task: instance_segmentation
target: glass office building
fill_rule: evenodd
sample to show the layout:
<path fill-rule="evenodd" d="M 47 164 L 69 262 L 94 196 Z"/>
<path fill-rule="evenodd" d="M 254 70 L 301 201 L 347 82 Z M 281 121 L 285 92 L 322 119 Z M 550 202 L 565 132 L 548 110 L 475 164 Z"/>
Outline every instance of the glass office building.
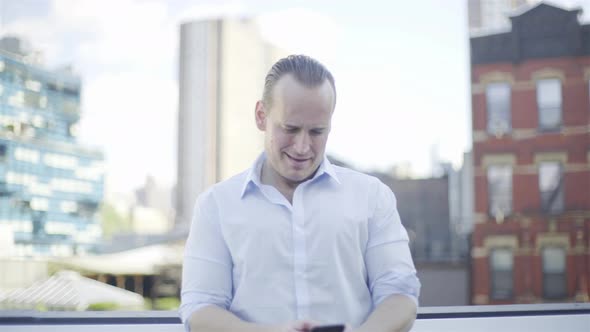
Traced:
<path fill-rule="evenodd" d="M 76 138 L 80 116 L 80 98 L 81 84 L 80 79 L 67 70 L 50 71 L 31 63 L 25 54 L 19 54 L 18 50 L 7 50 L 0 42 L 0 231 L 5 251 L 8 245 L 10 255 L 23 256 L 37 256 L 41 255 L 64 256 L 92 251 L 102 234 L 97 214 L 103 195 L 104 169 L 104 158 L 101 151 L 80 146 Z"/>

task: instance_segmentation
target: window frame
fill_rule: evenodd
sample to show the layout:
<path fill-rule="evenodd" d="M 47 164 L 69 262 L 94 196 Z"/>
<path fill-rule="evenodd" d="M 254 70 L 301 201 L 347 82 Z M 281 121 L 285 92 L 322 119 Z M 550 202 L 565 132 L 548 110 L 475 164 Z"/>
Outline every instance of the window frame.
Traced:
<path fill-rule="evenodd" d="M 564 166 L 561 161 L 553 160 L 548 160 L 539 162 L 538 167 L 538 178 L 539 192 L 541 203 L 540 209 L 544 213 L 552 215 L 562 214 L 565 210 L 565 175 Z M 558 203 L 557 203 L 559 207 L 555 209 L 552 209 L 551 205 L 548 206 L 545 198 L 545 194 L 555 192 L 555 189 L 547 191 L 542 188 L 542 170 L 543 166 L 547 166 L 549 165 L 557 165 L 559 170 L 559 180 L 557 189 L 557 193 L 553 194 L 559 199 Z"/>
<path fill-rule="evenodd" d="M 563 83 L 561 79 L 557 77 L 550 77 L 546 78 L 543 78 L 536 80 L 535 84 L 537 112 L 538 116 L 538 127 L 540 131 L 556 131 L 560 130 L 563 125 Z M 559 82 L 559 105 L 541 105 L 543 100 L 539 100 L 542 98 L 540 85 L 545 82 Z M 557 110 L 559 121 L 554 125 L 544 123 L 543 119 L 547 117 L 546 113 L 552 110 Z"/>
<path fill-rule="evenodd" d="M 489 268 L 489 276 L 490 280 L 489 285 L 489 295 L 490 299 L 495 301 L 512 300 L 514 297 L 514 288 L 515 284 L 514 275 L 514 252 L 513 248 L 509 247 L 495 247 L 490 249 L 490 253 L 488 258 Z M 504 270 L 495 268 L 494 263 L 494 254 L 502 251 L 509 253 L 511 257 L 510 268 Z M 495 283 L 499 281 L 498 273 L 502 277 L 506 278 L 507 276 L 511 276 L 506 279 L 511 281 L 509 285 L 506 289 L 497 289 L 497 284 Z M 507 295 L 498 294 L 498 291 L 505 291 Z"/>
<path fill-rule="evenodd" d="M 486 104 L 486 132 L 493 135 L 498 136 L 512 132 L 512 88 L 510 82 L 506 81 L 495 81 L 487 84 L 485 88 Z M 507 88 L 508 95 L 506 105 L 499 105 L 499 102 L 490 97 L 491 95 L 490 90 L 501 86 Z M 494 127 L 494 120 L 502 119 L 504 116 L 505 128 L 498 128 Z M 501 109 L 505 106 L 506 110 Z"/>
<path fill-rule="evenodd" d="M 514 189 L 513 184 L 513 165 L 505 163 L 493 164 L 487 166 L 486 172 L 488 203 L 488 214 L 493 217 L 497 218 L 501 217 L 502 218 L 511 215 L 513 212 L 513 193 Z M 509 183 L 509 188 L 505 194 L 501 195 L 492 193 L 492 182 L 490 178 L 490 173 L 493 169 L 501 167 L 510 170 L 508 179 Z M 504 211 L 498 211 L 502 213 L 501 214 L 495 211 L 494 210 L 494 206 L 499 204 L 494 200 L 499 198 L 502 199 L 502 197 L 507 197 L 508 199 L 507 209 Z"/>
<path fill-rule="evenodd" d="M 567 249 L 562 246 L 556 245 L 548 245 L 541 248 L 541 265 L 542 287 L 542 295 L 544 299 L 551 300 L 562 300 L 567 299 L 568 295 L 567 284 Z M 546 250 L 553 250 L 554 248 L 563 252 L 563 267 L 562 271 L 558 272 L 547 272 L 546 269 L 545 254 Z M 548 288 L 552 287 L 548 283 L 548 279 L 557 279 L 553 277 L 559 277 L 561 281 L 562 292 L 557 294 L 549 294 Z M 554 278 L 547 278 L 552 277 Z"/>

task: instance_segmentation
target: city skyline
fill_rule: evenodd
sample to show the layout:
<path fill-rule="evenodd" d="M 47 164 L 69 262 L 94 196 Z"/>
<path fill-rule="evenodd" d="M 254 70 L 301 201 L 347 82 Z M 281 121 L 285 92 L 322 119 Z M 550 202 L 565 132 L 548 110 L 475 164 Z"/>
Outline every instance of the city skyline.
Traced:
<path fill-rule="evenodd" d="M 45 71 L 30 65 L 24 60 L 21 45 L 17 39 L 1 38 L 0 43 L 0 150 L 0 185 L 2 192 L 0 203 L 0 225 L 3 234 L 8 234 L 8 251 L 20 255 L 67 255 L 92 251 L 102 232 L 96 216 L 103 197 L 103 180 L 104 172 L 102 152 L 79 144 L 75 135 L 80 117 L 80 79 L 64 71 Z"/>
<path fill-rule="evenodd" d="M 107 190 L 111 192 L 128 192 L 142 184 L 150 173 L 162 184 L 172 187 L 176 179 L 176 125 L 178 110 L 178 41 L 179 23 L 197 19 L 223 16 L 258 15 L 262 36 L 289 52 L 309 54 L 324 62 L 335 74 L 339 97 L 327 152 L 361 169 L 385 170 L 397 164 L 409 164 L 417 176 L 428 176 L 433 155 L 459 166 L 464 152 L 470 149 L 471 132 L 467 9 L 466 1 L 405 3 L 366 2 L 362 8 L 330 1 L 298 1 L 287 4 L 268 1 L 169 1 L 119 1 L 115 10 L 94 1 L 21 1 L 17 3 L 4 0 L 1 4 L 2 34 L 17 34 L 27 39 L 34 48 L 43 52 L 48 66 L 72 65 L 82 78 L 82 105 L 81 142 L 104 147 L 108 173 Z M 590 1 L 552 1 L 569 9 L 574 5 L 590 8 Z M 134 24 L 128 24 L 131 16 Z"/>

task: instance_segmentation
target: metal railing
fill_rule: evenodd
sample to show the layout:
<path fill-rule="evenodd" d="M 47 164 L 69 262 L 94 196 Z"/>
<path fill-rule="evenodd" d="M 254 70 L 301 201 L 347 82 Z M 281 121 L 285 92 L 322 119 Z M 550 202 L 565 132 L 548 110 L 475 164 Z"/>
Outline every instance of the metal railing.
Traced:
<path fill-rule="evenodd" d="M 439 331 L 481 331 L 485 332 L 510 331 L 524 331 L 547 332 L 553 331 L 584 332 L 590 331 L 590 303 L 573 303 L 571 304 L 544 304 L 522 305 L 436 307 L 425 307 L 419 309 L 418 317 L 412 330 L 416 332 Z M 184 330 L 177 313 L 173 311 L 106 312 L 47 312 L 25 311 L 0 311 L 0 331 L 22 332 L 77 331 L 109 332 L 116 331 L 149 331 L 180 332 Z"/>

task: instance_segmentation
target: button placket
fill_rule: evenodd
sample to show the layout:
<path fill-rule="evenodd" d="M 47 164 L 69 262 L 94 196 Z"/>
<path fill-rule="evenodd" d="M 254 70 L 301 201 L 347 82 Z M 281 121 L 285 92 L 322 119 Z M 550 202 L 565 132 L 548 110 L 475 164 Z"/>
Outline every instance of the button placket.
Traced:
<path fill-rule="evenodd" d="M 306 277 L 307 258 L 304 222 L 304 211 L 301 198 L 302 189 L 300 185 L 294 193 L 292 221 L 294 245 L 294 275 L 296 295 L 297 317 L 299 319 L 309 318 L 309 300 L 308 287 Z"/>

